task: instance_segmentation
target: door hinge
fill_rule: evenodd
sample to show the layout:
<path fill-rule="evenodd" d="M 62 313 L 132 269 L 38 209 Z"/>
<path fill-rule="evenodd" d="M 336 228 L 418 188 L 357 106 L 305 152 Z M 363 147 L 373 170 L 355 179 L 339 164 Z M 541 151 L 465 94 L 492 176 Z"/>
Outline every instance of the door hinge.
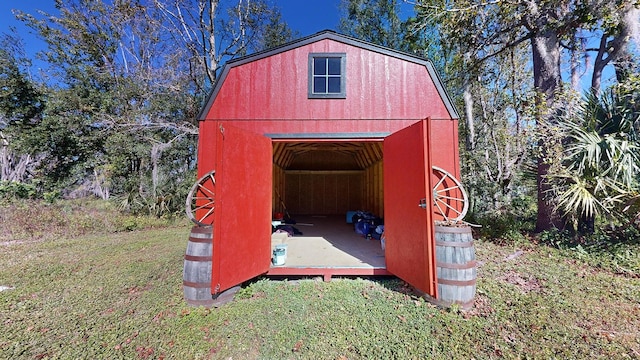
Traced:
<path fill-rule="evenodd" d="M 422 208 L 422 209 L 426 209 L 427 208 L 426 199 L 427 198 L 422 198 L 424 199 L 421 199 L 418 206 Z"/>

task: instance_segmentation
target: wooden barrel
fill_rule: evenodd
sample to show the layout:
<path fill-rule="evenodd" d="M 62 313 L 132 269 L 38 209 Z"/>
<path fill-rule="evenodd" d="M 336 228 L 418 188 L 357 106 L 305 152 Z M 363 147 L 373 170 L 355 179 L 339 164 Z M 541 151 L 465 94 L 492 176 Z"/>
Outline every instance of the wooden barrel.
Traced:
<path fill-rule="evenodd" d="M 184 259 L 183 284 L 184 296 L 187 303 L 192 306 L 200 306 L 211 307 L 213 303 L 211 288 L 212 257 L 213 251 L 213 226 L 194 226 L 191 231 Z"/>
<path fill-rule="evenodd" d="M 449 226 L 435 226 L 436 263 L 438 288 L 438 302 L 446 307 L 455 304 L 460 305 L 462 309 L 470 309 L 473 305 L 476 289 L 476 283 L 477 273 L 475 256 L 475 252 L 471 228 L 468 226 L 461 227 Z"/>

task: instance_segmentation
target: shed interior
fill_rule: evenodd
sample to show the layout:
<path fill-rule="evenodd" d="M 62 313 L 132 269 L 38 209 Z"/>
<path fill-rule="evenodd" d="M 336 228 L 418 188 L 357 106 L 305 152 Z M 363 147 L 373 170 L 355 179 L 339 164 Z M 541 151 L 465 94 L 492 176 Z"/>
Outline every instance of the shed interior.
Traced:
<path fill-rule="evenodd" d="M 273 177 L 274 193 L 273 209 L 280 212 L 284 211 L 284 205 L 290 213 L 298 215 L 345 215 L 347 211 L 361 210 L 368 211 L 379 216 L 383 215 L 383 150 L 382 141 L 319 141 L 290 141 L 273 143 L 274 165 Z"/>
<path fill-rule="evenodd" d="M 379 240 L 369 240 L 354 231 L 354 224 L 347 223 L 347 213 L 359 210 L 365 211 L 382 218 L 384 213 L 383 202 L 383 143 L 381 139 L 350 141 L 320 141 L 316 139 L 307 141 L 273 141 L 273 211 L 289 215 L 297 222 L 293 226 L 303 234 L 287 238 L 288 250 L 286 267 L 364 267 L 385 268 L 384 253 Z"/>

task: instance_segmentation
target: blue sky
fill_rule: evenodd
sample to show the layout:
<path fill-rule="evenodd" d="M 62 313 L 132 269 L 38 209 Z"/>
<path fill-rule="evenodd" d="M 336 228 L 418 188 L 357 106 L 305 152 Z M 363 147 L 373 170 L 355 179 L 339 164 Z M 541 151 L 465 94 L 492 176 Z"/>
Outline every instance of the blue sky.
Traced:
<path fill-rule="evenodd" d="M 325 29 L 336 29 L 339 22 L 340 12 L 339 8 L 340 0 L 321 0 L 317 1 L 297 0 L 272 0 L 280 9 L 284 19 L 292 29 L 298 31 L 301 36 L 309 35 Z M 25 40 L 27 46 L 31 49 L 39 46 L 38 41 L 30 34 L 30 30 L 20 22 L 16 20 L 12 13 L 12 9 L 18 9 L 28 13 L 36 14 L 37 10 L 42 10 L 49 13 L 55 14 L 56 10 L 54 4 L 54 0 L 30 0 L 26 1 L 6 0 L 0 0 L 0 33 L 9 31 L 10 26 L 15 26 L 18 30 Z"/>
<path fill-rule="evenodd" d="M 319 0 L 315 1 L 303 0 L 276 0 L 275 2 L 281 10 L 284 20 L 293 30 L 297 30 L 301 36 L 309 35 L 325 29 L 336 29 L 338 25 L 340 16 L 340 0 Z"/>
<path fill-rule="evenodd" d="M 284 20 L 293 30 L 298 31 L 300 36 L 307 36 L 326 29 L 336 29 L 339 23 L 340 13 L 339 7 L 341 0 L 270 0 L 280 8 Z M 11 10 L 16 8 L 29 13 L 35 14 L 38 9 L 55 14 L 54 0 L 0 0 L 0 33 L 7 32 L 11 26 L 15 26 L 23 38 L 28 51 L 32 58 L 35 52 L 42 49 L 41 43 L 31 34 L 31 30 L 15 19 Z M 404 10 L 411 12 L 410 5 L 404 4 Z M 602 78 L 605 82 L 609 75 Z M 610 74 L 611 70 L 608 66 L 607 70 Z"/>

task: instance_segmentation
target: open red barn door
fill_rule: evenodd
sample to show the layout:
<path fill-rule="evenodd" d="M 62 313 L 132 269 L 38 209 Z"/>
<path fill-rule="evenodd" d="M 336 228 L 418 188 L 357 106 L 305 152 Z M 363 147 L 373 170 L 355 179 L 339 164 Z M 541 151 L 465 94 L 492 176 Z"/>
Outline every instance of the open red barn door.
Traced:
<path fill-rule="evenodd" d="M 429 120 L 422 120 L 410 126 L 394 133 L 384 139 L 384 209 L 386 247 L 385 254 L 387 270 L 428 295 L 437 298 L 437 289 L 433 219 L 432 214 L 433 195 L 431 185 L 431 162 L 428 143 L 429 139 Z"/>
<path fill-rule="evenodd" d="M 272 145 L 270 139 L 258 134 L 249 132 L 220 122 L 216 137 L 216 191 L 216 208 L 214 226 L 211 291 L 214 295 L 255 277 L 268 271 L 270 267 L 271 256 L 270 252 L 272 179 Z"/>

